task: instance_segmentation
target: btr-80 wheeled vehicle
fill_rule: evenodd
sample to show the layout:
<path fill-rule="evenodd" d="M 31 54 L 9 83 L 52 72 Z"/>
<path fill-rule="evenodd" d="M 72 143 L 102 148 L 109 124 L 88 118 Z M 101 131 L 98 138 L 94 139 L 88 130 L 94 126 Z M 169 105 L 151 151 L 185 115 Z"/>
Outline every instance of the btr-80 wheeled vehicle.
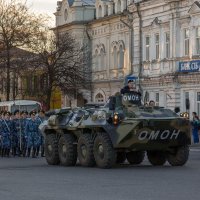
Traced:
<path fill-rule="evenodd" d="M 173 166 L 182 166 L 187 162 L 189 154 L 189 145 L 191 140 L 190 135 L 189 120 L 180 117 L 170 110 L 160 107 L 154 107 L 142 106 L 139 94 L 134 92 L 126 94 L 110 97 L 109 102 L 103 108 L 81 108 L 71 109 L 69 108 L 63 109 L 51 116 L 46 123 L 41 126 L 41 129 L 45 138 L 45 151 L 48 164 L 55 165 L 59 164 L 67 166 L 75 166 L 78 158 L 80 165 L 90 167 L 96 165 L 101 168 L 110 168 L 116 163 L 123 163 L 126 159 L 131 164 L 140 164 L 143 160 L 146 152 L 149 162 L 153 165 L 163 165 L 167 161 Z"/>

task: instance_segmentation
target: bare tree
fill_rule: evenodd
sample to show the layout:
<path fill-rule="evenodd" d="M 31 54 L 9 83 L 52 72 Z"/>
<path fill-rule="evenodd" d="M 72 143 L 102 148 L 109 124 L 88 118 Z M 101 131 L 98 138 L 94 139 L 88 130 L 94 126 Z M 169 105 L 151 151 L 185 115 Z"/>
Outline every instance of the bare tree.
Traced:
<path fill-rule="evenodd" d="M 90 58 L 90 53 L 86 46 L 80 46 L 72 36 L 67 32 L 59 34 L 54 34 L 46 30 L 42 30 L 37 36 L 35 42 L 32 43 L 32 50 L 37 54 L 37 58 L 34 65 L 42 69 L 43 73 L 47 79 L 47 83 L 44 87 L 44 92 L 42 93 L 46 95 L 46 103 L 49 108 L 53 89 L 57 87 L 61 88 L 61 90 L 66 92 L 76 98 L 77 92 L 81 89 L 90 89 L 91 79 L 91 70 L 89 66 Z"/>
<path fill-rule="evenodd" d="M 10 82 L 12 67 L 12 57 L 11 50 L 16 47 L 24 47 L 29 46 L 28 44 L 30 43 L 35 35 L 37 35 L 37 31 L 39 30 L 43 23 L 46 19 L 41 16 L 37 16 L 29 11 L 29 10 L 26 5 L 26 1 L 20 0 L 0 0 L 0 43 L 3 49 L 3 53 L 1 55 L 1 61 L 4 65 L 3 71 L 4 69 L 6 76 L 6 99 L 9 100 L 10 98 L 11 80 Z"/>

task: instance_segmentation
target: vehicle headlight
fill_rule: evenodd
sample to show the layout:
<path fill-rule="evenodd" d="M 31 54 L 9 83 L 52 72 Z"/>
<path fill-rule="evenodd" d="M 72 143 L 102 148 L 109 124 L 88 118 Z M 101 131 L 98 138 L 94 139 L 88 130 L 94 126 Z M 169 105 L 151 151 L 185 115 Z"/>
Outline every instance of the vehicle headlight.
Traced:
<path fill-rule="evenodd" d="M 180 117 L 182 117 L 188 119 L 189 117 L 189 113 L 187 112 L 182 112 L 184 113 L 180 113 Z"/>
<path fill-rule="evenodd" d="M 56 125 L 56 121 L 57 117 L 56 115 L 51 115 L 48 120 L 48 124 L 51 126 L 55 126 Z"/>
<path fill-rule="evenodd" d="M 119 123 L 119 117 L 118 113 L 114 113 L 113 118 L 113 124 L 116 125 Z"/>

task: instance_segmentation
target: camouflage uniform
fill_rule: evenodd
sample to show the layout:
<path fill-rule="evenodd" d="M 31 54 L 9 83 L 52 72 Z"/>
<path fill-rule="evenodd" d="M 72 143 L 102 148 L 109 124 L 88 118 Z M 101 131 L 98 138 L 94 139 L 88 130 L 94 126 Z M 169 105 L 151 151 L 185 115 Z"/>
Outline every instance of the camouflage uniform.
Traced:
<path fill-rule="evenodd" d="M 6 156 L 5 155 L 9 156 L 11 147 L 11 143 L 13 132 L 13 122 L 11 120 L 7 119 L 3 119 L 2 122 L 2 156 Z"/>
<path fill-rule="evenodd" d="M 2 151 L 2 119 L 0 119 L 0 155 Z"/>
<path fill-rule="evenodd" d="M 28 120 L 27 118 L 22 118 L 21 121 L 21 138 L 22 142 L 21 140 L 22 144 L 21 145 L 22 149 L 22 153 L 24 157 L 25 157 L 27 149 L 27 146 L 28 140 L 26 132 L 25 133 L 26 124 Z"/>
<path fill-rule="evenodd" d="M 16 153 L 19 155 L 21 154 L 21 150 L 20 145 L 21 147 L 21 141 L 22 137 L 21 136 L 22 132 L 21 123 L 21 119 L 15 119 L 13 120 L 14 132 L 12 138 L 12 144 L 13 154 L 15 157 Z"/>
<path fill-rule="evenodd" d="M 30 154 L 31 148 L 33 148 L 32 157 L 35 157 L 36 151 L 36 150 L 40 145 L 40 137 L 39 128 L 38 130 L 39 125 L 38 120 L 34 119 L 33 121 L 33 119 L 29 119 L 26 124 L 25 133 L 27 137 L 28 156 L 29 158 Z M 29 114 L 32 115 L 32 113 Z"/>

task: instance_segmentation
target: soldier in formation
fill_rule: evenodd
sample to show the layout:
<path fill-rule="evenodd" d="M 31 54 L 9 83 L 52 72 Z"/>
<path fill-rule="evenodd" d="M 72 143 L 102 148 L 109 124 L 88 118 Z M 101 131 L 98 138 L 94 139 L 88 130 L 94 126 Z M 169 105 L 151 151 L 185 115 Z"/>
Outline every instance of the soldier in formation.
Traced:
<path fill-rule="evenodd" d="M 19 156 L 23 155 L 23 157 L 28 156 L 29 158 L 31 153 L 32 153 L 32 157 L 36 157 L 39 156 L 40 146 L 41 148 L 41 156 L 44 156 L 44 139 L 42 136 L 41 132 L 39 130 L 39 126 L 45 119 L 45 113 L 46 112 L 42 111 L 39 112 L 37 118 L 36 116 L 36 112 L 34 111 L 30 112 L 30 118 L 28 117 L 28 113 L 25 111 L 20 112 L 19 110 L 15 110 L 13 114 L 13 115 L 9 112 L 0 112 L 0 155 L 3 157 L 9 157 L 11 152 L 13 156 Z"/>

